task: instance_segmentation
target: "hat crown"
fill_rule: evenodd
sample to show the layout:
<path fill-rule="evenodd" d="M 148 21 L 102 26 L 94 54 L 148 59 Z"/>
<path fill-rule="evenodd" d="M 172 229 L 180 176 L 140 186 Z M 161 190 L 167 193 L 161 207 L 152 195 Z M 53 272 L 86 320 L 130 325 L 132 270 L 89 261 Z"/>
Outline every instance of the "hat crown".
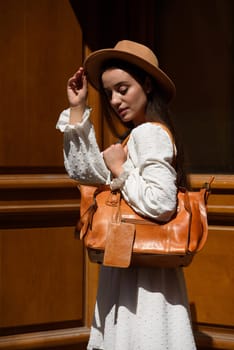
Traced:
<path fill-rule="evenodd" d="M 131 41 L 127 40 L 123 40 L 118 42 L 114 48 L 114 50 L 125 52 L 132 55 L 136 56 L 145 61 L 156 67 L 159 67 L 158 59 L 157 58 L 153 52 L 147 47 L 141 44 Z"/>

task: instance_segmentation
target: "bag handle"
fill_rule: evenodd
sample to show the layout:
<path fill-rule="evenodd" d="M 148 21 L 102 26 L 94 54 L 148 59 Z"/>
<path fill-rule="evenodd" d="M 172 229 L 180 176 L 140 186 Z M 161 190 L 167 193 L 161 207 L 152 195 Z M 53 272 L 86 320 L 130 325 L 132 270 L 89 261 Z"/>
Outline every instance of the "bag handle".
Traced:
<path fill-rule="evenodd" d="M 215 176 L 211 176 L 210 180 L 209 182 L 205 182 L 203 186 L 203 187 L 206 191 L 205 192 L 205 203 L 207 203 L 209 195 L 210 195 L 211 191 L 211 185 L 215 179 Z"/>

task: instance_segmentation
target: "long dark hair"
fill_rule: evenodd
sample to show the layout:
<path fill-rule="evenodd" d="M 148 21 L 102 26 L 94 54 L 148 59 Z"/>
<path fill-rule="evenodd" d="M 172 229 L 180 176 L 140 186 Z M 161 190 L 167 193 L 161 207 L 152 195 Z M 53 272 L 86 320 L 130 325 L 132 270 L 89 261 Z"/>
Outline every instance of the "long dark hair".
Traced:
<path fill-rule="evenodd" d="M 151 83 L 151 90 L 149 94 L 146 94 L 148 101 L 146 111 L 146 121 L 153 122 L 158 122 L 165 125 L 170 131 L 174 140 L 177 152 L 175 166 L 177 173 L 177 182 L 178 186 L 187 187 L 187 178 L 184 167 L 184 155 L 183 148 L 173 124 L 168 102 L 164 92 L 156 81 L 144 71 L 138 67 L 124 61 L 118 60 L 109 60 L 103 65 L 99 76 L 100 82 L 100 86 L 102 87 L 101 77 L 103 72 L 110 68 L 117 68 L 128 72 L 142 87 L 147 79 L 149 79 Z M 119 117 L 110 104 L 105 90 L 101 87 L 100 94 L 103 109 L 103 113 L 109 127 L 114 136 L 121 140 L 134 128 L 134 124 L 132 122 L 126 123 L 122 122 Z M 127 132 L 120 135 L 116 127 L 116 119 L 127 128 Z"/>

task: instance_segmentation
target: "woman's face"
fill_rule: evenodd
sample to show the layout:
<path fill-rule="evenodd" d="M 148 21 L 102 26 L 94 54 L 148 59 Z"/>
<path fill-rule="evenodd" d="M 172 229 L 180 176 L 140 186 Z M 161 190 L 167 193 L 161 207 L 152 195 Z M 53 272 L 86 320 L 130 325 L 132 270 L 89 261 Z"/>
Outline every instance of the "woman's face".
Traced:
<path fill-rule="evenodd" d="M 118 68 L 108 68 L 102 75 L 102 79 L 103 87 L 108 99 L 110 104 L 115 111 L 123 122 L 128 122 L 132 121 L 134 125 L 138 125 L 145 122 L 145 113 L 147 102 L 147 96 L 142 86 L 130 74 L 123 70 Z"/>

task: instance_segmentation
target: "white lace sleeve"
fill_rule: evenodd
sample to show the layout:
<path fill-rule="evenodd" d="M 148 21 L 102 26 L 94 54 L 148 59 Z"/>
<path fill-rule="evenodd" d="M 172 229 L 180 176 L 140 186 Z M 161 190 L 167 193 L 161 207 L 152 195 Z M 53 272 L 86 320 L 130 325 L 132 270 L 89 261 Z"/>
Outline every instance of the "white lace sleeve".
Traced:
<path fill-rule="evenodd" d="M 63 132 L 64 132 L 64 165 L 70 177 L 84 184 L 104 184 L 109 182 L 110 177 L 110 173 L 105 164 L 101 153 L 97 143 L 94 128 L 89 118 L 91 110 L 90 108 L 86 108 L 82 121 L 74 125 L 69 124 L 70 112 L 70 108 L 62 112 L 57 123 L 56 128 Z"/>

